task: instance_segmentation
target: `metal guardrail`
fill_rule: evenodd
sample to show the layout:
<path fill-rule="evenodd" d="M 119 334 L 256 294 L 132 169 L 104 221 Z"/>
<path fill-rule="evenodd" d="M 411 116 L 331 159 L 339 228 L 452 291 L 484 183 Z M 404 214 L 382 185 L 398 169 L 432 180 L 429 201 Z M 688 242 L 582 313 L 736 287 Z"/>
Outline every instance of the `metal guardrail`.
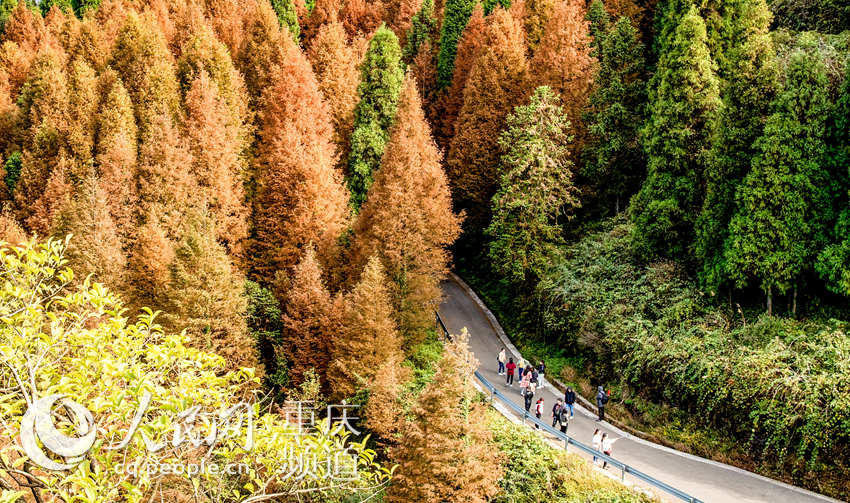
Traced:
<path fill-rule="evenodd" d="M 545 422 L 541 421 L 503 394 L 477 370 L 473 374 L 489 392 L 491 403 L 497 398 L 522 417 L 523 422 L 529 422 L 536 425 L 542 430 L 563 441 L 565 451 L 571 445 L 588 454 L 600 459 L 621 470 L 621 479 L 625 479 L 626 473 L 650 485 L 666 492 L 685 502 L 692 503 L 703 503 L 702 501 L 678 489 L 663 482 L 574 439 Z M 438 313 L 436 313 L 436 324 L 446 338 L 451 339 L 450 334 Z"/>

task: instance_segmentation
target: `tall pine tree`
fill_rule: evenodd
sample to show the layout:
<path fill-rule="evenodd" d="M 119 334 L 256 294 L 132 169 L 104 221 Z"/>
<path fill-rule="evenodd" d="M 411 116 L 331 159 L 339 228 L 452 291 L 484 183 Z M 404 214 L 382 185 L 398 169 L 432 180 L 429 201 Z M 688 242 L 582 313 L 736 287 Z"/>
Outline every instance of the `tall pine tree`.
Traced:
<path fill-rule="evenodd" d="M 712 144 L 705 171 L 705 200 L 696 223 L 695 255 L 700 264 L 699 279 L 708 292 L 715 292 L 727 282 L 724 259 L 729 223 L 735 210 L 735 191 L 749 170 L 750 162 L 755 153 L 755 142 L 760 137 L 777 89 L 777 70 L 772 42 L 769 35 L 770 13 L 765 0 L 738 0 L 727 7 L 729 11 L 735 11 L 731 21 L 737 24 L 738 42 L 726 57 L 734 71 L 729 72 L 722 92 L 723 106 L 713 126 Z"/>
<path fill-rule="evenodd" d="M 623 17 L 599 40 L 598 53 L 599 64 L 595 79 L 595 88 L 589 99 L 589 108 L 586 118 L 588 126 L 589 141 L 584 152 L 585 164 L 585 174 L 589 180 L 599 180 L 598 190 L 606 205 L 616 213 L 640 185 L 645 171 L 645 160 L 639 138 L 639 129 L 644 120 L 646 93 L 646 83 L 643 77 L 644 65 L 644 46 L 639 42 L 637 31 L 628 18 Z"/>
<path fill-rule="evenodd" d="M 454 70 L 458 42 L 467 24 L 477 2 L 473 0 L 446 0 L 441 28 L 441 34 L 439 44 L 440 49 L 437 62 L 437 80 L 438 88 L 447 88 L 451 83 Z"/>
<path fill-rule="evenodd" d="M 675 37 L 668 51 L 662 54 L 656 77 L 657 88 L 652 95 L 649 112 L 650 116 L 643 132 L 645 150 L 648 157 L 648 176 L 642 187 L 632 200 L 630 211 L 634 222 L 633 241 L 637 254 L 646 260 L 655 256 L 680 257 L 692 245 L 694 221 L 702 205 L 701 186 L 711 123 L 720 104 L 717 78 L 713 73 L 711 56 L 708 49 L 705 24 L 694 7 L 681 20 L 675 32 Z"/>

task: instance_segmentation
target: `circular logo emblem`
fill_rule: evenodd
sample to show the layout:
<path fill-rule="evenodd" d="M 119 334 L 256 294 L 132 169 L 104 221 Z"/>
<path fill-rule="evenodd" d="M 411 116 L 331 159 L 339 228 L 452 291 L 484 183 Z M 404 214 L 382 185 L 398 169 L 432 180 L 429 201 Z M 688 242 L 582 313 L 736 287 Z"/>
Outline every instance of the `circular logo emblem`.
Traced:
<path fill-rule="evenodd" d="M 30 406 L 22 419 L 20 436 L 23 449 L 32 462 L 43 468 L 50 470 L 68 470 L 79 464 L 95 442 L 96 429 L 92 415 L 86 408 L 60 394 L 53 394 L 40 399 Z M 68 437 L 57 429 L 53 421 L 52 408 L 57 401 L 65 407 L 75 426 L 77 437 Z M 37 440 L 51 453 L 64 459 L 64 463 L 57 462 L 49 458 L 39 446 Z"/>

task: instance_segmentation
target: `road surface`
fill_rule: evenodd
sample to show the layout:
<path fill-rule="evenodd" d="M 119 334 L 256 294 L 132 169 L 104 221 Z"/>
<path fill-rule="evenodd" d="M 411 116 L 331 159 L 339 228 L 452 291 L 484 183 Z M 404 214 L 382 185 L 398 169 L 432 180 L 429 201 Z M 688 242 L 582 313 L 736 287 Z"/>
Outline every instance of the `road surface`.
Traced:
<path fill-rule="evenodd" d="M 622 437 L 623 433 L 610 425 L 596 422 L 588 413 L 577 409 L 567 433 L 577 440 L 589 445 L 595 428 L 599 427 L 618 438 L 614 445 L 613 456 L 641 471 L 708 503 L 743 503 L 758 502 L 781 503 L 818 503 L 838 501 L 757 475 L 737 468 L 676 451 L 632 437 Z M 466 327 L 470 335 L 470 348 L 480 362 L 479 371 L 494 385 L 518 404 L 523 404 L 517 383 L 511 389 L 505 385 L 504 377 L 497 375 L 496 355 L 505 345 L 494 325 L 495 320 L 471 290 L 456 277 L 442 283 L 443 299 L 439 312 L 450 333 L 457 334 Z M 561 394 L 549 385 L 536 394 L 535 399 L 544 396 L 549 419 L 551 408 Z M 517 354 L 513 354 L 510 345 L 507 353 L 517 361 Z"/>

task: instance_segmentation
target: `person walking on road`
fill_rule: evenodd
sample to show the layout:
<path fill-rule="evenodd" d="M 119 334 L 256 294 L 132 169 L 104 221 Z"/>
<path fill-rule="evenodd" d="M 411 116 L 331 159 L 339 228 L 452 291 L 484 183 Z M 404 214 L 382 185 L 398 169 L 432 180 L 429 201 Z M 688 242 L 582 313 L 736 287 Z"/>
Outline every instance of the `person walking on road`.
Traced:
<path fill-rule="evenodd" d="M 513 387 L 514 373 L 517 366 L 514 362 L 512 357 L 506 365 L 506 370 L 507 374 L 506 383 L 509 386 Z"/>
<path fill-rule="evenodd" d="M 545 385 L 545 375 L 546 367 L 543 361 L 540 361 L 537 368 L 538 376 L 538 387 L 542 389 Z"/>
<path fill-rule="evenodd" d="M 605 417 L 604 418 L 605 407 L 609 400 L 609 394 L 605 392 L 604 388 L 600 385 L 597 392 L 596 399 L 598 410 L 598 421 L 604 421 Z"/>
<path fill-rule="evenodd" d="M 524 358 L 520 356 L 519 360 L 518 361 L 518 374 L 517 372 L 518 379 L 522 379 L 525 370 L 526 364 Z"/>
<path fill-rule="evenodd" d="M 594 451 L 600 451 L 602 443 L 602 434 L 597 427 L 594 432 L 592 439 L 592 447 Z M 593 459 L 593 463 L 596 464 L 598 458 L 594 454 Z"/>
<path fill-rule="evenodd" d="M 557 424 L 559 419 L 559 415 L 562 408 L 563 407 L 561 399 L 558 399 L 553 407 L 552 412 L 552 427 L 555 427 Z"/>
<path fill-rule="evenodd" d="M 531 382 L 531 373 L 527 367 L 525 373 L 521 376 L 520 387 L 520 395 L 525 396 L 528 387 Z"/>
<path fill-rule="evenodd" d="M 502 348 L 499 354 L 497 359 L 498 363 L 498 375 L 505 375 L 506 350 L 505 348 Z"/>
<path fill-rule="evenodd" d="M 567 387 L 564 398 L 564 409 L 568 408 L 570 413 L 570 417 L 574 417 L 574 406 L 576 399 L 576 394 L 571 387 Z"/>
<path fill-rule="evenodd" d="M 539 422 L 540 418 L 541 419 L 544 408 L 544 398 L 542 397 L 536 401 L 535 415 Z M 535 428 L 539 429 L 539 424 L 535 423 Z"/>
<path fill-rule="evenodd" d="M 525 397 L 525 404 L 524 402 L 526 412 L 530 412 L 531 406 L 533 402 L 534 393 L 535 391 L 535 387 L 534 383 L 528 382 L 527 386 L 525 389 L 524 399 Z"/>
<path fill-rule="evenodd" d="M 571 416 L 567 414 L 567 407 L 562 406 L 559 413 L 559 419 L 560 431 L 565 434 L 567 433 L 568 426 Z"/>
<path fill-rule="evenodd" d="M 608 434 L 603 434 L 602 439 L 601 448 L 602 446 L 602 452 L 608 456 L 611 456 L 612 452 L 613 444 L 615 439 L 612 439 Z M 603 461 L 603 469 L 607 468 L 607 461 Z"/>

